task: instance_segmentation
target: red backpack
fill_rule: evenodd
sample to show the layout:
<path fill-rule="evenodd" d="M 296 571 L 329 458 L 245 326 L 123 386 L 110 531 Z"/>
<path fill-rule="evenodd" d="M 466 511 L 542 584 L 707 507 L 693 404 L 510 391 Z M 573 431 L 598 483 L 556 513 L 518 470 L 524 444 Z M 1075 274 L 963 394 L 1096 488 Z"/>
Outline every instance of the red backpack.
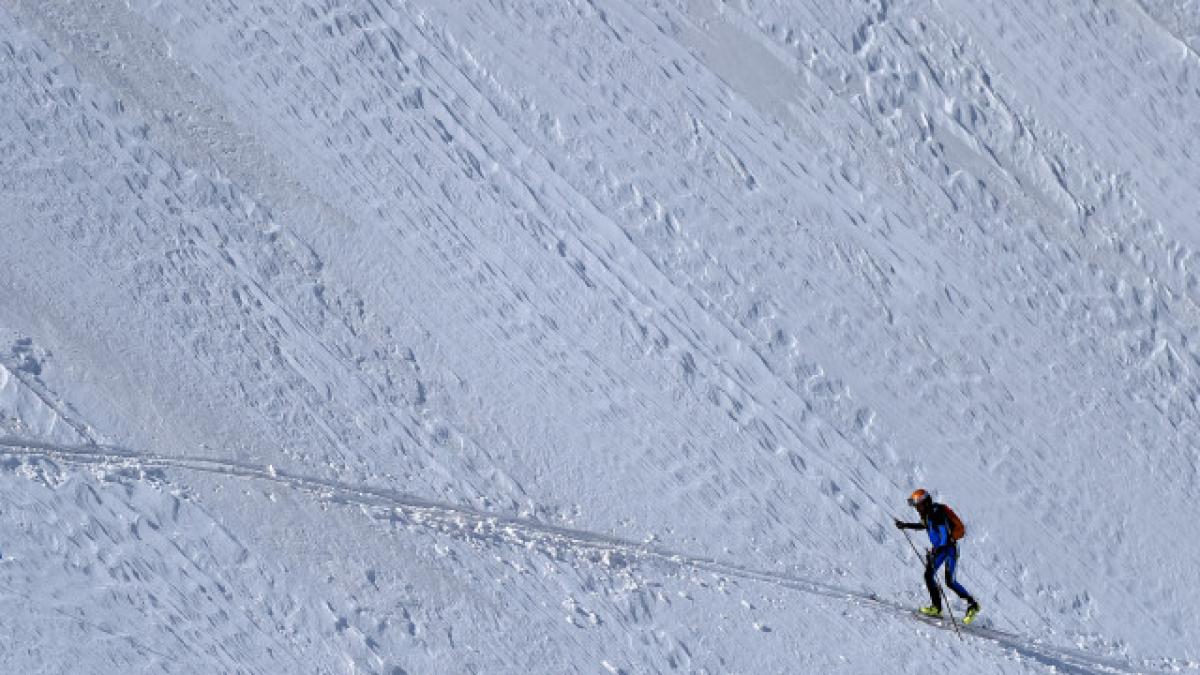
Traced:
<path fill-rule="evenodd" d="M 957 541 L 963 538 L 966 532 L 964 523 L 948 505 L 942 504 L 943 508 L 947 518 L 950 528 L 950 537 L 952 541 Z"/>

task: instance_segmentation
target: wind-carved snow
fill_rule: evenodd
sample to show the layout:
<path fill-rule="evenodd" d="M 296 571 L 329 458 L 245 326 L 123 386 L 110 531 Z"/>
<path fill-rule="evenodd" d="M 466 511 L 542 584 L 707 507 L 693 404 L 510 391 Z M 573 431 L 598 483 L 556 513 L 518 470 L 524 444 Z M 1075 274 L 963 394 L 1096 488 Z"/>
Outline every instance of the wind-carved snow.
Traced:
<path fill-rule="evenodd" d="M 149 658 L 158 669 L 339 672 L 554 671 L 852 672 L 933 668 L 1126 672 L 1195 668 L 1197 489 L 1195 213 L 1196 93 L 1185 3 L 1115 2 L 1065 8 L 966 3 L 507 3 L 320 2 L 285 11 L 267 4 L 50 1 L 0 8 L 3 160 L 0 332 L 4 494 L 15 496 L 0 546 L 20 551 L 2 580 L 20 598 L 51 584 L 62 592 L 5 618 L 27 650 L 4 654 L 9 668 L 81 662 L 118 673 Z M 985 623 L 965 641 L 905 615 L 924 595 L 913 550 L 890 525 L 917 484 L 932 488 L 969 520 L 961 577 L 983 602 Z M 102 649 L 48 654 L 51 638 L 105 635 Z M 77 526 L 29 530 L 49 516 Z"/>

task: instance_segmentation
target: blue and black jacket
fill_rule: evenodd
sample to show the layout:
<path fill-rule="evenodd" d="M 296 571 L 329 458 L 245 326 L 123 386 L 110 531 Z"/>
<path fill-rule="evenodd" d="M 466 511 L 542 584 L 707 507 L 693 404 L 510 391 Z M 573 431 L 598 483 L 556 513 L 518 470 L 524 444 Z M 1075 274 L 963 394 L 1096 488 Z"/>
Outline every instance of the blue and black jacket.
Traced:
<path fill-rule="evenodd" d="M 951 536 L 951 524 L 943 504 L 935 503 L 931 506 L 928 517 L 923 517 L 921 523 L 899 523 L 898 526 L 904 529 L 925 529 L 933 548 L 933 556 L 935 557 L 953 550 L 957 546 Z"/>

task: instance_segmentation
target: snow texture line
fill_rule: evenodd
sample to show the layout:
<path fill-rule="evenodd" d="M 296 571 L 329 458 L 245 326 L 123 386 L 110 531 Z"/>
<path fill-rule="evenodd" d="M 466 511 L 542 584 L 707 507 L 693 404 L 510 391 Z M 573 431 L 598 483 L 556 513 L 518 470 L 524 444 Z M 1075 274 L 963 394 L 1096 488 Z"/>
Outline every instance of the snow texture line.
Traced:
<path fill-rule="evenodd" d="M 90 426 L 76 418 L 69 405 L 53 394 L 41 381 L 36 375 L 31 374 L 18 363 L 11 358 L 14 354 L 0 355 L 0 366 L 25 387 L 34 396 L 52 411 L 61 421 L 72 429 L 82 440 L 92 444 L 97 444 L 97 439 Z"/>
<path fill-rule="evenodd" d="M 266 466 L 207 457 L 172 457 L 140 453 L 116 446 L 92 445 L 67 446 L 20 438 L 0 437 L 3 454 L 15 457 L 36 457 L 84 466 L 174 469 L 265 481 L 333 502 L 383 510 L 376 519 L 415 524 L 445 534 L 545 549 L 568 548 L 585 558 L 607 566 L 630 566 L 641 560 L 768 584 L 813 595 L 842 600 L 904 619 L 915 619 L 911 608 L 875 594 L 810 579 L 757 569 L 712 558 L 591 531 L 568 528 L 464 506 L 426 499 L 401 492 L 296 474 Z M 1028 636 L 992 628 L 973 626 L 964 628 L 966 633 L 1063 673 L 1135 673 L 1163 671 L 1152 662 L 1134 663 L 1091 655 L 1083 651 L 1048 645 Z M 947 625 L 925 622 L 948 630 Z"/>

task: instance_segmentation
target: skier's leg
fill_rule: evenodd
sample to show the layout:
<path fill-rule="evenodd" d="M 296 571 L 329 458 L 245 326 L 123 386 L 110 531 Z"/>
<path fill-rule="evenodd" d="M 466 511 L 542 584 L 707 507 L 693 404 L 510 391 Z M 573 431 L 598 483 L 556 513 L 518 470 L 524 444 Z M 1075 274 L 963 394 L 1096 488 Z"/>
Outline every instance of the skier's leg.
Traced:
<path fill-rule="evenodd" d="M 935 576 L 937 568 L 941 563 L 940 559 L 936 560 L 932 559 L 927 560 L 924 578 L 931 600 L 931 605 L 940 611 L 942 607 L 940 593 L 935 580 Z"/>
<path fill-rule="evenodd" d="M 945 575 L 947 586 L 953 590 L 959 597 L 965 600 L 969 603 L 974 603 L 973 598 L 965 588 L 957 582 L 954 575 L 957 563 L 957 549 L 953 549 L 945 555 Z"/>

